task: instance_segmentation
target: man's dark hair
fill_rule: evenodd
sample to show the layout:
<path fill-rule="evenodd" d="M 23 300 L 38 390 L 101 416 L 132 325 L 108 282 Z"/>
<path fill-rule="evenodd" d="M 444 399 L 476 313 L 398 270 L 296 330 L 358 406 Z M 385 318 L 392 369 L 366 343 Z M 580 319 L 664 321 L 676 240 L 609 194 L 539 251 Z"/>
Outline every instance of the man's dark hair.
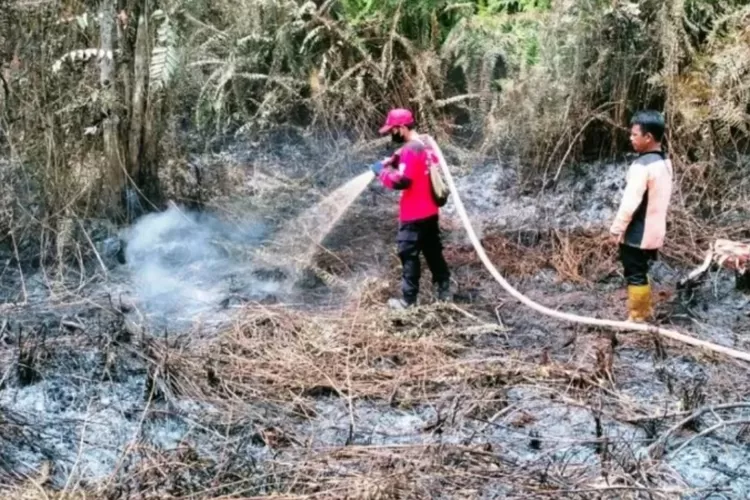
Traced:
<path fill-rule="evenodd" d="M 630 126 L 639 125 L 643 133 L 650 133 L 656 142 L 661 142 L 663 138 L 665 130 L 665 121 L 663 116 L 660 112 L 653 110 L 644 110 L 636 113 L 631 119 Z"/>

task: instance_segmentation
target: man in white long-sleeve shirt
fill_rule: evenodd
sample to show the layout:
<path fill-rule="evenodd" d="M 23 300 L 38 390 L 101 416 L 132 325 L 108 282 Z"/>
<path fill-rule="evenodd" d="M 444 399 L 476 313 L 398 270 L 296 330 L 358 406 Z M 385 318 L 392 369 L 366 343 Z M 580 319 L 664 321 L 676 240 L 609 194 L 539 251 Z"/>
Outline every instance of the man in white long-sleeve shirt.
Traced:
<path fill-rule="evenodd" d="M 630 143 L 639 156 L 629 167 L 626 187 L 618 211 L 610 229 L 613 240 L 619 244 L 620 259 L 623 265 L 625 278 L 628 286 L 628 301 L 629 321 L 648 321 L 652 313 L 651 286 L 648 275 L 651 261 L 658 259 L 658 252 L 663 246 L 666 233 L 666 220 L 672 192 L 673 166 L 661 147 L 666 124 L 661 113 L 649 110 L 639 112 L 631 119 Z"/>

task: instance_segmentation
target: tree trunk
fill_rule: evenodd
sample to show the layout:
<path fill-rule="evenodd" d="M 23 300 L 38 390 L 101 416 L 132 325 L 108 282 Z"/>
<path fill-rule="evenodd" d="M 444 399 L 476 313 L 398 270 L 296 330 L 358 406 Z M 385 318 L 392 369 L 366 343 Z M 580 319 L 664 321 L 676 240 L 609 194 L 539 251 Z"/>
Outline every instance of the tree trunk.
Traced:
<path fill-rule="evenodd" d="M 133 59 L 134 46 L 129 35 L 129 19 L 128 14 L 133 12 L 133 8 L 129 6 L 129 2 L 118 0 L 117 11 L 118 11 L 116 24 L 117 44 L 119 50 L 118 65 L 118 76 L 121 90 L 119 91 L 123 101 L 123 108 L 127 110 L 127 123 L 130 123 L 132 103 L 131 102 L 133 91 L 133 87 L 131 69 L 131 63 Z"/>
<path fill-rule="evenodd" d="M 129 151 L 129 157 L 128 170 L 131 177 L 135 179 L 139 179 L 139 173 L 144 125 L 144 117 L 146 105 L 147 80 L 148 72 L 148 27 L 145 14 L 140 14 L 138 21 L 134 59 L 134 81 L 131 105 L 131 115 L 129 139 L 128 143 Z"/>
<path fill-rule="evenodd" d="M 163 113 L 163 97 L 157 95 L 153 92 L 148 92 L 145 116 L 143 127 L 143 153 L 141 157 L 141 166 L 139 170 L 138 184 L 146 199 L 146 204 L 158 206 L 162 200 L 158 172 L 159 140 L 163 134 L 163 128 L 159 118 Z"/>
<path fill-rule="evenodd" d="M 119 118 L 116 111 L 116 87 L 115 83 L 116 70 L 114 54 L 116 37 L 115 22 L 115 8 L 116 0 L 102 0 L 99 9 L 100 33 L 100 77 L 102 112 L 103 116 L 102 127 L 107 172 L 104 177 L 107 184 L 105 188 L 109 195 L 109 207 L 121 207 L 120 195 L 125 179 L 118 135 Z"/>

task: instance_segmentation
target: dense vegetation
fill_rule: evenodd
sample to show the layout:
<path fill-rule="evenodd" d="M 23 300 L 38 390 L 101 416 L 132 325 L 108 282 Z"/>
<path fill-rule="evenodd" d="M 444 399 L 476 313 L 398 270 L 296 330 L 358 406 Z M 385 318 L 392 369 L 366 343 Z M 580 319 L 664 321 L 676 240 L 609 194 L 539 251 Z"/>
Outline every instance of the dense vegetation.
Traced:
<path fill-rule="evenodd" d="M 691 206 L 705 216 L 724 210 L 717 193 L 725 191 L 748 144 L 750 117 L 750 4 L 739 0 L 579 0 L 414 0 L 317 0 L 160 0 L 44 1 L 4 0 L 0 13 L 0 54 L 2 85 L 0 96 L 0 151 L 7 160 L 1 168 L 0 231 L 17 241 L 19 228 L 32 227 L 49 249 L 75 218 L 124 216 L 126 186 L 150 208 L 160 205 L 159 166 L 186 155 L 188 144 L 209 147 L 231 136 L 247 137 L 282 125 L 314 133 L 337 130 L 359 138 L 372 136 L 389 106 L 402 105 L 415 109 L 424 128 L 482 152 L 518 155 L 525 179 L 537 185 L 556 179 L 565 166 L 593 158 L 606 158 L 627 149 L 626 121 L 636 108 L 653 107 L 664 111 L 669 121 L 669 146 L 689 188 L 700 187 Z"/>

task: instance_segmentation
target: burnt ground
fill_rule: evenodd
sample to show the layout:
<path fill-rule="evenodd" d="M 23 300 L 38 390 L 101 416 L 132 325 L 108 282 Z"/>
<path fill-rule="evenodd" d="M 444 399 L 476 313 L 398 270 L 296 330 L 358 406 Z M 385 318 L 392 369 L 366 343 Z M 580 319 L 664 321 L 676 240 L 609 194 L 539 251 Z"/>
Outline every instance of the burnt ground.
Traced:
<path fill-rule="evenodd" d="M 303 279 L 291 282 L 281 269 L 254 261 L 253 252 L 272 237 L 279 223 L 313 204 L 316 198 L 362 170 L 375 152 L 327 151 L 325 155 L 298 145 L 272 152 L 236 149 L 221 159 L 240 171 L 240 193 L 214 201 L 215 210 L 202 214 L 173 209 L 123 230 L 125 264 L 117 261 L 118 232 L 98 243 L 108 274 L 93 264 L 87 282 L 70 271 L 66 280 L 28 269 L 23 281 L 28 302 L 20 305 L 20 278 L 9 265 L 4 269 L 0 356 L 0 483 L 27 493 L 37 487 L 97 492 L 110 498 L 148 498 L 289 495 L 330 498 L 746 498 L 750 492 L 750 422 L 748 365 L 640 333 L 612 333 L 552 320 L 531 311 L 508 296 L 479 263 L 449 204 L 444 213 L 446 254 L 453 271 L 455 303 L 434 305 L 426 270 L 421 308 L 410 313 L 390 313 L 382 305 L 398 288 L 398 262 L 394 247 L 396 197 L 373 187 L 362 195 L 330 235 Z M 612 216 L 624 172 L 623 165 L 596 165 L 541 197 L 526 194 L 516 185 L 513 166 L 477 162 L 458 186 L 491 258 L 517 289 L 546 306 L 598 317 L 621 318 L 625 315 L 624 287 L 613 251 L 600 237 Z M 658 292 L 657 322 L 723 345 L 750 351 L 750 306 L 727 271 L 717 271 L 695 290 L 677 291 L 674 285 L 691 268 L 669 258 L 656 264 L 653 274 Z M 311 176 L 300 165 L 317 161 L 324 165 Z"/>

